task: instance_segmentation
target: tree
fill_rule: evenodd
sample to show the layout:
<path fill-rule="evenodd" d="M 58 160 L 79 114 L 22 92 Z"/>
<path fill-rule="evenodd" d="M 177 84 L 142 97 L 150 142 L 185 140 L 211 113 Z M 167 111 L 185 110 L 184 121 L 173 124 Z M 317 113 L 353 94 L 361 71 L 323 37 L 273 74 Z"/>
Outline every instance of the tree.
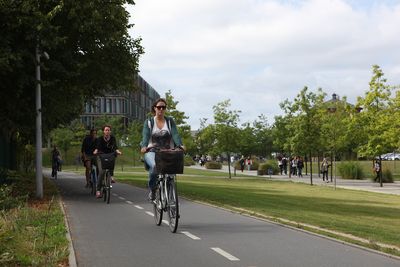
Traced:
<path fill-rule="evenodd" d="M 42 63 L 42 107 L 44 136 L 60 124 L 67 124 L 81 113 L 84 102 L 111 89 L 116 90 L 134 89 L 134 81 L 138 66 L 138 57 L 143 51 L 140 45 L 140 39 L 132 39 L 128 33 L 128 29 L 133 26 L 128 23 L 129 15 L 125 8 L 124 4 L 133 4 L 133 0 L 108 1 L 98 0 L 57 1 L 51 0 L 41 0 L 11 1 L 0 0 L 0 33 L 2 37 L 0 43 L 0 97 L 6 100 L 1 107 L 0 118 L 0 123 L 5 130 L 12 135 L 18 134 L 21 141 L 27 143 L 34 141 L 35 102 L 35 49 L 37 45 L 50 55 L 50 60 Z"/>
<path fill-rule="evenodd" d="M 389 107 L 389 114 L 391 114 L 392 120 L 392 127 L 389 128 L 387 133 L 388 137 L 391 141 L 391 145 L 394 149 L 399 150 L 400 148 L 400 138 L 399 134 L 398 129 L 400 129 L 400 91 L 397 91 L 393 101 Z M 394 87 L 392 88 L 398 88 L 398 86 Z"/>
<path fill-rule="evenodd" d="M 391 87 L 386 84 L 387 81 L 382 70 L 377 65 L 373 65 L 372 70 L 372 77 L 369 86 L 369 90 L 366 92 L 364 97 L 358 97 L 358 105 L 362 107 L 363 111 L 358 114 L 357 118 L 361 123 L 362 127 L 361 132 L 368 133 L 368 137 L 363 144 L 360 145 L 358 151 L 361 156 L 372 157 L 377 157 L 381 160 L 380 155 L 392 150 L 395 143 L 393 133 L 392 131 L 387 130 L 391 128 L 392 122 L 392 114 L 390 114 L 391 110 L 389 107 L 393 105 L 391 97 Z M 382 187 L 382 177 L 380 177 L 380 183 Z"/>
<path fill-rule="evenodd" d="M 289 131 L 291 135 L 289 142 L 294 153 L 300 155 L 303 153 L 311 158 L 314 151 L 318 151 L 320 137 L 318 109 L 321 105 L 323 101 L 324 95 L 320 88 L 317 93 L 309 92 L 307 87 L 304 87 L 297 96 L 292 103 L 288 101 L 283 102 L 281 106 L 287 113 L 287 114 L 291 119 L 290 129 Z M 310 179 L 311 185 L 313 184 L 312 179 L 312 161 L 310 161 L 311 165 L 310 164 L 311 174 Z"/>
<path fill-rule="evenodd" d="M 52 140 L 53 145 L 55 145 L 62 149 L 64 154 L 64 159 L 66 159 L 68 150 L 71 148 L 73 140 L 74 140 L 74 134 L 72 130 L 68 127 L 62 126 L 58 128 L 57 128 L 52 131 L 50 135 Z"/>
<path fill-rule="evenodd" d="M 70 143 L 74 146 L 81 146 L 82 142 L 84 138 L 88 133 L 84 126 L 79 119 L 76 119 L 71 122 L 69 127 L 70 127 L 73 132 L 74 136 L 73 141 Z"/>
<path fill-rule="evenodd" d="M 134 167 L 139 159 L 141 154 L 140 153 L 139 148 L 140 150 L 139 144 L 141 140 L 142 136 L 143 122 L 135 121 L 129 125 L 126 135 L 123 139 L 127 146 L 131 147 L 133 151 L 133 163 Z"/>
<path fill-rule="evenodd" d="M 212 150 L 214 149 L 216 144 L 215 129 L 215 125 L 211 124 L 207 125 L 207 119 L 204 118 L 200 120 L 200 127 L 195 137 L 194 141 L 196 146 L 196 150 L 199 155 L 205 155 L 209 153 L 216 154 L 217 154 L 217 151 Z"/>
<path fill-rule="evenodd" d="M 178 103 L 179 105 L 179 101 L 175 101 L 170 90 L 166 93 L 166 99 L 168 108 L 166 114 L 168 116 L 169 116 L 173 117 L 178 129 L 178 131 L 182 139 L 183 144 L 185 145 L 186 151 L 186 152 L 190 154 L 195 153 L 195 146 L 191 132 L 191 127 L 187 124 L 186 120 L 188 119 L 184 112 L 180 111 L 177 108 Z"/>
<path fill-rule="evenodd" d="M 258 150 L 256 137 L 255 133 L 255 129 L 252 127 L 250 123 L 246 123 L 242 125 L 242 128 L 238 129 L 238 137 L 235 138 L 238 139 L 237 143 L 237 147 L 236 151 L 240 152 L 241 155 L 250 156 L 257 153 Z"/>
<path fill-rule="evenodd" d="M 215 127 L 216 145 L 217 149 L 221 152 L 225 152 L 228 158 L 229 178 L 231 178 L 230 161 L 230 157 L 231 153 L 237 151 L 240 138 L 239 137 L 239 132 L 237 127 L 239 122 L 239 113 L 242 111 L 234 110 L 229 110 L 230 104 L 230 100 L 225 100 L 213 106 Z"/>
<path fill-rule="evenodd" d="M 266 156 L 266 157 L 270 156 L 273 151 L 273 146 L 272 131 L 266 116 L 262 114 L 258 118 L 258 120 L 254 121 L 253 124 L 255 139 L 255 153 L 260 156 Z"/>

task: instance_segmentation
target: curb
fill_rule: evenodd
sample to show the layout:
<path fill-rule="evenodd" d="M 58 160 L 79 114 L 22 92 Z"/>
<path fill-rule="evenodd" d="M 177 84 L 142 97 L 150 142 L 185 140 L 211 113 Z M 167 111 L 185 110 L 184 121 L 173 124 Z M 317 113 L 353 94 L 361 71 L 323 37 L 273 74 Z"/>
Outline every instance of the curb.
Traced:
<path fill-rule="evenodd" d="M 77 265 L 75 253 L 72 240 L 71 237 L 68 220 L 65 210 L 64 202 L 62 200 L 60 195 L 59 204 L 60 206 L 64 216 L 64 220 L 66 229 L 66 237 L 69 243 L 69 255 L 68 259 L 69 265 L 71 267 L 77 267 Z"/>

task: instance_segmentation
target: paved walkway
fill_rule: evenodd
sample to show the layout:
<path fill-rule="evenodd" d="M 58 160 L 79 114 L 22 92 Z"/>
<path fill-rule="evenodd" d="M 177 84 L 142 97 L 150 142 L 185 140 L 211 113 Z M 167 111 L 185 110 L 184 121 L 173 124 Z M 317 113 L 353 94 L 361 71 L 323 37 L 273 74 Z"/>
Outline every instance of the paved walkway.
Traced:
<path fill-rule="evenodd" d="M 398 181 L 391 183 L 384 183 L 382 188 L 380 185 L 381 184 L 372 182 L 369 180 L 357 180 L 341 179 L 340 177 L 336 177 L 336 184 L 335 181 L 335 177 L 332 178 L 332 182 L 326 183 L 322 181 L 322 177 L 318 177 L 318 175 L 314 173 L 313 178 L 313 184 L 317 185 L 333 187 L 343 188 L 355 190 L 361 190 L 380 193 L 400 195 L 400 182 Z M 246 171 L 246 170 L 242 173 L 245 175 L 264 177 L 268 179 L 275 180 L 289 181 L 305 183 L 310 184 L 310 175 L 305 175 L 302 177 L 292 176 L 290 179 L 288 175 L 268 175 L 258 176 L 256 171 Z M 228 172 L 228 166 L 224 165 L 221 170 L 209 170 L 211 171 L 224 172 Z M 198 165 L 194 165 L 189 168 L 206 169 Z M 232 177 L 234 177 L 234 171 L 231 167 Z M 238 175 L 242 172 L 238 171 L 236 172 Z"/>

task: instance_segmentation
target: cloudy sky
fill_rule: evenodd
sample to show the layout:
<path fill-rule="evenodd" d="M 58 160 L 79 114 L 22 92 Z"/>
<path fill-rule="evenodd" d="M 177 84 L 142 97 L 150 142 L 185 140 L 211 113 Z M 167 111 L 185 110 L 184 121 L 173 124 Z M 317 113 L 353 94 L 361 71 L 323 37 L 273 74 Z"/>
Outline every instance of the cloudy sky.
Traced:
<path fill-rule="evenodd" d="M 272 124 L 274 116 L 283 114 L 278 104 L 286 99 L 292 100 L 305 85 L 313 91 L 320 87 L 330 96 L 334 92 L 341 97 L 346 96 L 350 102 L 355 102 L 357 96 L 363 96 L 367 89 L 373 63 L 379 65 L 391 85 L 400 84 L 400 0 L 216 0 L 136 0 L 136 5 L 128 7 L 134 27 L 130 33 L 133 37 L 141 37 L 145 52 L 140 61 L 140 74 L 163 96 L 169 89 L 179 103 L 177 108 L 190 117 L 188 121 L 193 130 L 198 128 L 201 117 L 213 122 L 213 105 L 227 99 L 231 99 L 231 110 L 241 110 L 241 123 L 255 121 L 260 114 L 266 115 Z"/>

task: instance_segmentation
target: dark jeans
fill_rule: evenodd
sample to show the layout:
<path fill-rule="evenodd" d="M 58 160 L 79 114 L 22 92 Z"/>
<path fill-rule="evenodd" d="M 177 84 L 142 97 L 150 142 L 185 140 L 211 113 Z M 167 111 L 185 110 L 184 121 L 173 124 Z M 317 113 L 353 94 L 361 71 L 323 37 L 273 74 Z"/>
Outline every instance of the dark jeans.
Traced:
<path fill-rule="evenodd" d="M 322 171 L 323 178 L 322 176 L 323 180 L 325 180 L 325 177 L 328 182 L 328 171 Z"/>

